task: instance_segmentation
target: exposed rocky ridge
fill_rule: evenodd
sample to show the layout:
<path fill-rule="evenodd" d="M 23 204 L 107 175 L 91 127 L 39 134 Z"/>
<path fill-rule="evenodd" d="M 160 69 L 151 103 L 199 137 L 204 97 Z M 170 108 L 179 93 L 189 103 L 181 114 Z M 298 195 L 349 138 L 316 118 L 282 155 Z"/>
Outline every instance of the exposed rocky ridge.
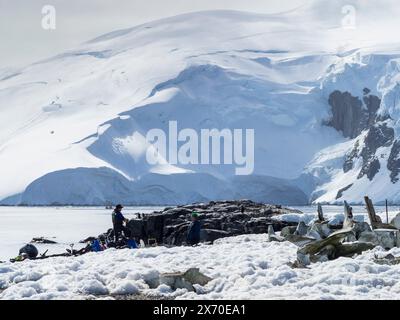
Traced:
<path fill-rule="evenodd" d="M 391 171 L 391 175 L 390 175 L 392 183 L 397 183 L 399 180 L 398 176 L 400 172 L 400 156 L 399 158 L 400 152 L 400 141 L 396 140 L 393 145 L 391 151 L 388 161 L 387 169 Z"/>
<path fill-rule="evenodd" d="M 358 157 L 360 150 L 359 151 L 360 146 L 360 142 L 358 139 L 355 144 L 353 150 L 346 156 L 343 167 L 343 171 L 346 173 L 350 171 L 354 168 L 354 162 L 357 157 Z"/>
<path fill-rule="evenodd" d="M 201 240 L 204 242 L 212 242 L 217 239 L 227 237 L 245 234 L 256 234 L 267 233 L 269 225 L 272 225 L 275 230 L 280 231 L 285 227 L 293 224 L 278 221 L 272 218 L 275 216 L 287 213 L 300 213 L 299 211 L 278 206 L 252 202 L 249 200 L 242 200 L 240 201 L 228 201 L 203 203 L 181 206 L 173 208 L 166 208 L 164 211 L 146 215 L 139 219 L 132 219 L 127 225 L 135 238 L 142 239 L 146 242 L 150 239 L 156 239 L 158 244 L 175 245 L 182 245 L 186 240 L 187 231 L 190 224 L 190 216 L 194 211 L 199 213 L 202 226 Z"/>
<path fill-rule="evenodd" d="M 400 172 L 400 161 L 397 159 L 400 152 L 400 145 L 397 143 L 393 143 L 395 139 L 395 130 L 388 124 L 389 116 L 377 115 L 381 104 L 381 99 L 375 95 L 371 95 L 369 88 L 364 88 L 362 101 L 359 97 L 352 96 L 349 92 L 334 91 L 329 98 L 329 103 L 331 107 L 332 117 L 326 124 L 341 132 L 344 137 L 354 139 L 358 137 L 352 150 L 346 155 L 343 166 L 344 174 L 353 170 L 357 159 L 361 159 L 362 165 L 357 178 L 362 179 L 365 175 L 371 182 L 382 167 L 381 162 L 376 153 L 379 148 L 384 147 L 389 147 L 393 144 L 392 150 L 388 162 L 387 167 L 391 172 L 391 181 L 395 184 L 398 180 L 397 176 Z M 351 188 L 352 184 L 338 191 L 337 199 L 341 198 L 344 192 Z M 365 132 L 365 136 L 361 135 Z"/>
<path fill-rule="evenodd" d="M 343 133 L 344 137 L 349 138 L 355 138 L 361 134 L 365 129 L 374 124 L 377 116 L 377 112 L 381 103 L 379 97 L 373 95 L 369 95 L 370 90 L 365 87 L 363 101 L 358 97 L 353 96 L 348 92 L 334 91 L 329 98 L 329 105 L 331 106 L 332 118 L 328 121 L 327 125 L 330 126 Z"/>
<path fill-rule="evenodd" d="M 378 123 L 370 128 L 366 137 L 364 141 L 365 146 L 361 152 L 361 156 L 363 160 L 363 165 L 360 173 L 357 179 L 360 179 L 366 175 L 371 182 L 375 176 L 379 171 L 381 167 L 380 162 L 376 155 L 376 152 L 380 147 L 389 146 L 393 143 L 395 133 L 393 128 L 388 127 L 386 123 Z"/>

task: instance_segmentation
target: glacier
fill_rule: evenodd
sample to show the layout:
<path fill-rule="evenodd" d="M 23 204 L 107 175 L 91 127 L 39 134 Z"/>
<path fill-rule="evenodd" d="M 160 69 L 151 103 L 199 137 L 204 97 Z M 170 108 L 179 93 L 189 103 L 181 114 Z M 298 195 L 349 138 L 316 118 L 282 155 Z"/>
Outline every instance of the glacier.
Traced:
<path fill-rule="evenodd" d="M 362 23 L 371 13 L 370 5 L 359 6 L 361 27 L 354 30 L 341 29 L 341 6 L 347 4 L 360 5 L 360 1 L 317 1 L 293 11 L 271 15 L 231 11 L 209 11 L 185 14 L 106 34 L 69 51 L 18 70 L 0 71 L 0 177 L 0 205 L 101 205 L 118 202 L 134 205 L 157 205 L 237 198 L 290 205 L 303 205 L 311 202 L 340 203 L 345 200 L 359 204 L 366 194 L 379 203 L 388 198 L 392 203 L 400 203 L 398 176 L 400 171 L 399 122 L 399 72 L 400 47 L 385 33 L 370 33 Z M 167 131 L 169 121 L 176 121 L 182 128 L 251 129 L 255 129 L 255 168 L 253 176 L 235 177 L 233 165 L 170 165 L 167 160 L 152 166 L 144 159 L 148 145 L 145 140 L 146 132 L 155 128 Z M 333 14 L 320 14 L 325 10 Z"/>

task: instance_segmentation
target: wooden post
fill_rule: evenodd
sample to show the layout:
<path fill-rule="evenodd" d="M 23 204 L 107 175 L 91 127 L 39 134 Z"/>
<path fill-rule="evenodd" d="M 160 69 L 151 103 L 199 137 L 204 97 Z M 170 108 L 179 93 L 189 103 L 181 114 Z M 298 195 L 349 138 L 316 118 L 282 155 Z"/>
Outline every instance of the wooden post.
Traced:
<path fill-rule="evenodd" d="M 388 205 L 388 201 L 386 198 L 386 210 L 387 224 L 389 224 L 389 218 Z"/>

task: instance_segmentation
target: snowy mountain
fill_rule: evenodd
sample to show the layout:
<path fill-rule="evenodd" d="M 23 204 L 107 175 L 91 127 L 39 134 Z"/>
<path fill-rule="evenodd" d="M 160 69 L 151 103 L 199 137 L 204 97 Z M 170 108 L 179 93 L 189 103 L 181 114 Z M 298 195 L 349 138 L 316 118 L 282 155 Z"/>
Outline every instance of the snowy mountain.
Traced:
<path fill-rule="evenodd" d="M 317 178 L 317 187 L 312 194 L 312 199 L 318 202 L 340 202 L 346 199 L 355 203 L 361 203 L 364 196 L 369 194 L 381 204 L 386 199 L 393 203 L 400 203 L 398 186 L 400 162 L 399 157 L 399 124 L 397 94 L 398 86 L 397 82 L 399 55 L 391 53 L 375 53 L 361 54 L 354 55 L 353 61 L 325 79 L 327 93 L 331 92 L 328 99 L 331 110 L 331 117 L 326 124 L 341 132 L 348 139 L 342 143 L 328 147 L 317 154 L 305 171 Z"/>
<path fill-rule="evenodd" d="M 357 7 L 361 1 L 312 1 L 309 5 L 287 13 L 268 15 L 229 11 L 192 13 L 149 23 L 125 30 L 116 31 L 88 42 L 75 49 L 17 71 L 0 71 L 0 177 L 0 204 L 101 204 L 119 202 L 130 204 L 170 204 L 231 198 L 249 198 L 253 200 L 289 204 L 305 204 L 310 201 L 327 202 L 360 202 L 365 194 L 377 201 L 389 200 L 400 203 L 399 179 L 400 161 L 398 84 L 400 51 L 390 38 L 364 28 L 350 30 L 341 26 L 343 17 L 342 6 L 352 2 Z M 169 121 L 177 121 L 180 129 L 192 128 L 199 132 L 203 128 L 255 129 L 255 166 L 253 175 L 234 177 L 234 165 L 172 165 L 166 160 L 155 166 L 146 161 L 146 132 L 155 128 L 167 131 Z M 361 22 L 371 14 L 371 7 L 362 5 L 359 12 Z"/>

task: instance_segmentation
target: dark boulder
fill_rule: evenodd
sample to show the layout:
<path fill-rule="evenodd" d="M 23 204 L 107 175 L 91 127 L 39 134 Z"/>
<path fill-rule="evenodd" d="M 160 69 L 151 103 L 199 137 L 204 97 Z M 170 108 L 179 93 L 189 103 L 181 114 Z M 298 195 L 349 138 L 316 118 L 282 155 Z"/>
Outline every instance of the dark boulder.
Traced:
<path fill-rule="evenodd" d="M 203 229 L 201 231 L 201 241 L 204 242 L 213 242 L 218 239 L 228 237 L 233 235 L 229 232 L 221 230 Z"/>
<path fill-rule="evenodd" d="M 391 172 L 390 179 L 391 177 L 391 182 L 395 184 L 399 181 L 400 165 L 400 141 L 396 140 L 393 145 L 391 151 L 388 161 L 387 166 L 388 170 Z"/>
<path fill-rule="evenodd" d="M 134 238 L 142 239 L 146 242 L 150 239 L 156 239 L 158 244 L 173 245 L 181 245 L 186 243 L 186 238 L 191 219 L 191 215 L 194 211 L 200 214 L 199 218 L 202 226 L 202 241 L 209 242 L 220 238 L 245 234 L 254 234 L 267 233 L 269 227 L 271 224 L 276 231 L 280 231 L 285 227 L 293 224 L 278 221 L 273 217 L 286 213 L 299 213 L 299 211 L 285 208 L 279 205 L 268 205 L 247 200 L 240 201 L 213 201 L 209 203 L 200 203 L 172 208 L 168 208 L 161 212 L 144 215 L 142 219 L 135 219 L 130 221 L 127 226 L 131 231 Z"/>

